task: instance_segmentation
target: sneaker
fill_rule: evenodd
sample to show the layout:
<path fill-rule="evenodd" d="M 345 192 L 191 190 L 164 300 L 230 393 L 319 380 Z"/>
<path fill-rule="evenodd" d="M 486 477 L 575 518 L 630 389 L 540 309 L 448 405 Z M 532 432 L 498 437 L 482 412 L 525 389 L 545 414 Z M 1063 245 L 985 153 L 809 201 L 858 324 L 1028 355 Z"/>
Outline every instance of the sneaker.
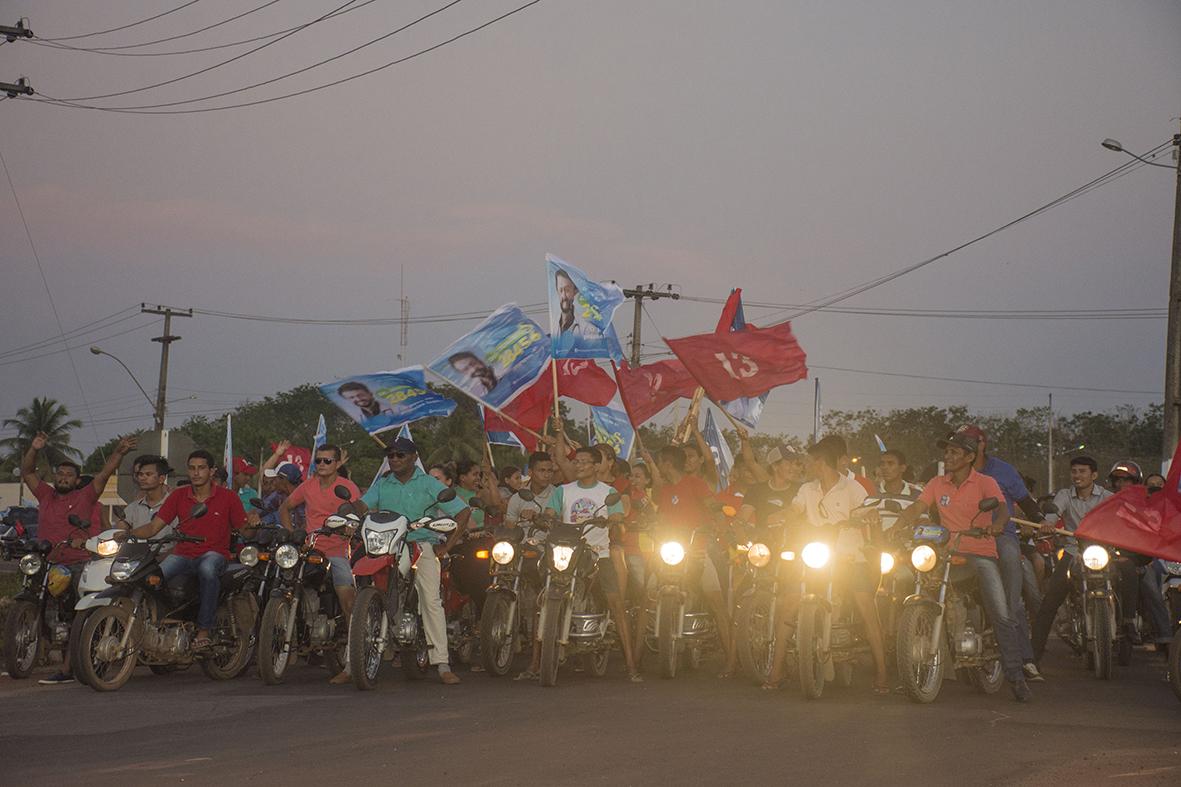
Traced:
<path fill-rule="evenodd" d="M 1023 678 L 1011 683 L 1011 689 L 1016 701 L 1022 703 L 1027 703 L 1032 700 L 1033 695 L 1025 679 Z"/>
<path fill-rule="evenodd" d="M 1040 672 L 1036 664 L 1032 662 L 1028 662 L 1023 665 L 1024 676 L 1027 682 L 1044 682 L 1045 678 Z"/>
<path fill-rule="evenodd" d="M 74 676 L 59 672 L 50 677 L 42 679 L 37 682 L 41 685 L 63 685 L 73 683 L 75 682 Z"/>

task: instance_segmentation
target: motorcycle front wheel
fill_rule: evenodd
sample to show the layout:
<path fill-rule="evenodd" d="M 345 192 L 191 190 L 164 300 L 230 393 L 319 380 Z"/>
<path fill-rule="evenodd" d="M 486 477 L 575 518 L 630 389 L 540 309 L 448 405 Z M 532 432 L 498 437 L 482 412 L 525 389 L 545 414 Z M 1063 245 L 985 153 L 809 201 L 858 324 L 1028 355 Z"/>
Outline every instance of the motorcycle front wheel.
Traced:
<path fill-rule="evenodd" d="M 1112 677 L 1112 638 L 1111 623 L 1106 603 L 1095 602 L 1090 605 L 1089 610 L 1093 625 L 1093 636 L 1091 645 L 1093 672 L 1097 679 L 1108 680 Z"/>
<path fill-rule="evenodd" d="M 913 701 L 926 704 L 934 701 L 940 693 L 945 669 L 942 648 L 931 648 L 931 638 L 936 616 L 935 610 L 925 605 L 905 606 L 898 620 L 897 660 L 898 672 L 907 694 Z"/>
<path fill-rule="evenodd" d="M 78 665 L 83 682 L 96 691 L 116 691 L 130 679 L 137 662 L 135 631 L 128 639 L 128 651 L 120 654 L 120 645 L 126 635 L 130 621 L 130 614 L 126 608 L 119 606 L 109 606 L 96 609 L 87 618 L 82 628 L 79 646 Z"/>
<path fill-rule="evenodd" d="M 800 684 L 802 694 L 808 699 L 817 699 L 821 697 L 824 689 L 826 665 L 823 640 L 829 614 L 820 604 L 805 604 L 801 606 L 796 635 Z"/>
<path fill-rule="evenodd" d="M 236 601 L 228 597 L 217 609 L 212 633 L 213 648 L 206 658 L 200 660 L 201 669 L 208 678 L 221 681 L 233 679 L 239 675 L 247 668 L 250 658 L 250 642 L 249 629 L 243 630 L 236 627 L 230 607 Z M 253 597 L 248 597 L 249 601 L 253 601 Z"/>
<path fill-rule="evenodd" d="M 480 647 L 482 663 L 488 675 L 500 677 L 506 675 L 511 669 L 514 653 L 514 643 L 517 625 L 518 606 L 511 597 L 501 592 L 495 592 L 487 596 L 480 622 Z"/>
<path fill-rule="evenodd" d="M 5 665 L 10 676 L 14 678 L 24 678 L 28 676 L 39 661 L 43 651 L 43 642 L 41 634 L 40 614 L 37 605 L 29 601 L 18 601 L 13 603 L 5 624 L 3 638 L 4 643 Z"/>
<path fill-rule="evenodd" d="M 84 682 L 79 662 L 80 647 L 82 628 L 92 609 L 87 609 L 75 613 L 71 626 L 67 646 L 67 655 L 71 672 L 79 682 Z"/>
<path fill-rule="evenodd" d="M 287 668 L 292 660 L 292 651 L 295 645 L 294 638 L 296 632 L 289 630 L 288 623 L 290 617 L 292 601 L 282 597 L 276 597 L 268 601 L 261 619 L 257 650 L 257 659 L 261 680 L 268 685 L 275 685 L 281 682 Z"/>
<path fill-rule="evenodd" d="M 996 660 L 984 667 L 973 668 L 972 682 L 977 691 L 986 694 L 994 694 L 1000 689 L 1004 681 L 1003 669 L 1000 661 Z"/>
<path fill-rule="evenodd" d="M 773 606 L 775 602 L 774 596 L 766 591 L 758 591 L 742 603 L 738 611 L 736 623 L 736 645 L 740 662 L 744 671 L 760 686 L 769 679 L 775 644 L 772 620 Z"/>
<path fill-rule="evenodd" d="M 386 616 L 384 597 L 378 589 L 370 585 L 360 590 L 355 600 L 349 624 L 348 647 L 348 661 L 353 682 L 358 690 L 369 690 L 375 687 L 382 662 L 383 649 L 381 632 Z"/>
<path fill-rule="evenodd" d="M 676 599 L 666 598 L 660 601 L 658 620 L 658 653 L 660 674 L 662 678 L 669 679 L 676 677 L 678 656 L 677 649 L 677 639 L 674 634 L 677 628 L 680 605 Z"/>
<path fill-rule="evenodd" d="M 554 597 L 545 599 L 545 605 L 542 612 L 543 622 L 541 633 L 540 684 L 547 687 L 556 685 L 560 655 L 560 645 L 561 627 L 565 619 L 564 599 L 560 597 Z"/>

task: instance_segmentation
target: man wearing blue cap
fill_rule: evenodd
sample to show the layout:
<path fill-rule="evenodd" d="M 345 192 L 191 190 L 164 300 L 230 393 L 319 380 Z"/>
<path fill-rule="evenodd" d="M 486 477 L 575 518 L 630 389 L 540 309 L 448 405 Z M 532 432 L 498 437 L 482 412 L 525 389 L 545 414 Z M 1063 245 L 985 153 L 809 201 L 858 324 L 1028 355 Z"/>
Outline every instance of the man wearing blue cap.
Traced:
<path fill-rule="evenodd" d="M 385 449 L 390 470 L 379 478 L 361 498 L 362 508 L 399 512 L 412 521 L 439 510 L 455 519 L 459 526 L 447 537 L 426 528 L 420 528 L 413 533 L 425 542 L 416 566 L 415 585 L 419 598 L 419 607 L 430 651 L 430 663 L 437 667 L 441 681 L 448 685 L 459 684 L 461 679 L 450 668 L 445 615 L 441 595 L 439 557 L 446 554 L 463 536 L 467 529 L 471 511 L 459 498 L 440 503 L 436 498 L 447 487 L 417 466 L 418 451 L 414 442 L 406 438 L 398 438 Z"/>

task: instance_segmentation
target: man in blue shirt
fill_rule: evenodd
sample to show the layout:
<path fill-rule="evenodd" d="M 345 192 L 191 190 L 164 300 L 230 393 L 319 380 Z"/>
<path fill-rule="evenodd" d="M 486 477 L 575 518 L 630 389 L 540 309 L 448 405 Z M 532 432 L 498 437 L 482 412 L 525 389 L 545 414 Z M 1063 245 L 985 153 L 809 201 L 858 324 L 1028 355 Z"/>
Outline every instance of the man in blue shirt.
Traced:
<path fill-rule="evenodd" d="M 1044 680 L 1035 663 L 1027 614 L 1022 596 L 1023 576 L 1021 548 L 1016 524 L 1009 519 L 1002 535 L 995 537 L 1002 577 L 1010 614 L 1018 623 L 1020 646 L 1025 676 L 1028 681 L 1039 682 Z M 959 427 L 954 434 L 964 434 L 977 441 L 977 453 L 973 468 L 995 480 L 1003 491 L 1010 518 L 1020 506 L 1027 519 L 1040 523 L 1043 518 L 1037 503 L 1033 500 L 1020 473 L 1011 464 L 987 454 L 987 435 L 980 427 L 970 424 Z"/>
<path fill-rule="evenodd" d="M 385 449 L 391 471 L 381 476 L 362 496 L 360 508 L 393 511 L 413 520 L 440 510 L 455 519 L 459 526 L 447 537 L 426 528 L 417 529 L 413 535 L 425 542 L 416 565 L 415 581 L 424 628 L 430 649 L 430 664 L 436 665 L 442 682 L 448 685 L 459 684 L 461 679 L 450 668 L 445 614 L 442 601 L 439 557 L 446 554 L 462 537 L 467 528 L 471 511 L 459 498 L 442 503 L 437 501 L 438 494 L 447 488 L 435 478 L 423 472 L 417 465 L 418 452 L 415 444 L 407 438 L 398 438 Z"/>

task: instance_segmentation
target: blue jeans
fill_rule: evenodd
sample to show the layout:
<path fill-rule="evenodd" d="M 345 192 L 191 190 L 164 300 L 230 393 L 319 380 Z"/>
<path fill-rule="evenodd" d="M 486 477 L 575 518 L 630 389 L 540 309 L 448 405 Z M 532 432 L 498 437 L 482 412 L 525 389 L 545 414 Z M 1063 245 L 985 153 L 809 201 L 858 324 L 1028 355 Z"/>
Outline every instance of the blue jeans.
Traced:
<path fill-rule="evenodd" d="M 1161 640 L 1171 639 L 1173 632 L 1172 622 L 1161 591 L 1161 587 L 1163 576 L 1163 567 L 1159 559 L 1155 559 L 1145 567 L 1140 582 L 1140 596 L 1151 625 L 1157 638 Z M 1125 616 L 1130 617 L 1135 613 L 1131 612 L 1125 612 Z"/>
<path fill-rule="evenodd" d="M 991 558 L 973 555 L 966 556 L 976 575 L 980 593 L 988 617 L 991 622 L 1001 655 L 1001 662 L 1005 677 L 1009 682 L 1023 678 L 1021 641 L 1018 631 L 1019 627 L 1011 612 L 1007 601 L 1000 567 L 997 561 Z"/>
<path fill-rule="evenodd" d="M 165 582 L 176 576 L 193 573 L 197 574 L 199 586 L 199 609 L 197 619 L 197 628 L 208 631 L 214 627 L 218 599 L 220 591 L 220 577 L 228 561 L 226 557 L 216 552 L 207 552 L 196 558 L 188 558 L 170 554 L 161 562 L 161 569 Z"/>
<path fill-rule="evenodd" d="M 999 558 L 999 566 L 1010 614 L 1017 626 L 1019 647 L 1021 658 L 1024 662 L 1034 662 L 1034 656 L 1029 629 L 1028 618 L 1023 599 L 1024 572 L 1022 566 L 1022 555 L 1019 541 L 1015 535 L 1007 533 L 995 539 Z"/>

